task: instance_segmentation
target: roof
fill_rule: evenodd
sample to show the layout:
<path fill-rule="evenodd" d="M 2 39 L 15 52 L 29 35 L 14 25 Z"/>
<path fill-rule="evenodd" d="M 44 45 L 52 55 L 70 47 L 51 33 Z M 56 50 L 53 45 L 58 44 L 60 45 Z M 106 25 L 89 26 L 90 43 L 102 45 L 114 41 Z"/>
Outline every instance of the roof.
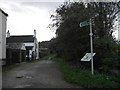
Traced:
<path fill-rule="evenodd" d="M 22 43 L 8 43 L 6 46 L 7 49 L 17 49 L 22 50 L 26 50 L 25 45 Z"/>
<path fill-rule="evenodd" d="M 8 16 L 7 12 L 6 14 L 0 7 L 0 11 L 6 16 Z"/>
<path fill-rule="evenodd" d="M 34 42 L 34 36 L 32 35 L 22 35 L 18 36 L 11 36 L 8 38 L 6 38 L 6 42 L 9 43 L 21 43 Z"/>

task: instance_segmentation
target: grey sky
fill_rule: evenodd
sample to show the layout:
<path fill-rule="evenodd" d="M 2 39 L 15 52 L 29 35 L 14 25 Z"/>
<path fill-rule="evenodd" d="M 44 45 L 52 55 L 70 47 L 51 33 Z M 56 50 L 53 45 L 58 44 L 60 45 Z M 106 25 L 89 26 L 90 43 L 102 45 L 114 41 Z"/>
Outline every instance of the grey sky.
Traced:
<path fill-rule="evenodd" d="M 44 8 L 51 9 L 55 9 L 62 3 L 60 2 L 22 2 L 21 5 L 32 6 L 40 8 Z"/>
<path fill-rule="evenodd" d="M 55 13 L 56 8 L 64 2 L 61 2 L 61 0 L 51 0 L 49 3 L 48 0 L 38 0 L 34 0 L 34 3 L 33 0 L 0 0 L 0 8 L 1 8 L 9 15 L 7 19 L 7 30 L 9 30 L 11 35 L 32 35 L 35 28 L 37 32 L 37 35 L 38 41 L 42 41 L 49 40 L 54 37 L 55 37 L 55 32 L 52 32 L 48 27 L 48 25 L 53 21 L 50 19 L 50 15 Z"/>
<path fill-rule="evenodd" d="M 55 37 L 55 32 L 52 32 L 48 27 L 48 25 L 53 21 L 50 19 L 50 15 L 55 13 L 55 11 L 57 8 L 58 7 L 62 4 L 63 4 L 64 1 L 70 1 L 68 0 L 0 0 L 0 8 L 1 8 L 9 15 L 7 19 L 7 30 L 9 30 L 12 36 L 13 35 L 29 35 L 33 34 L 34 29 L 36 29 L 37 33 L 37 35 L 38 41 L 42 41 L 49 40 L 54 37 Z M 80 0 L 69 0 L 72 1 L 80 1 Z M 88 2 L 86 0 L 82 0 L 81 1 L 85 1 Z M 91 0 L 93 1 L 95 0 Z M 101 0 L 97 0 L 99 1 Z"/>

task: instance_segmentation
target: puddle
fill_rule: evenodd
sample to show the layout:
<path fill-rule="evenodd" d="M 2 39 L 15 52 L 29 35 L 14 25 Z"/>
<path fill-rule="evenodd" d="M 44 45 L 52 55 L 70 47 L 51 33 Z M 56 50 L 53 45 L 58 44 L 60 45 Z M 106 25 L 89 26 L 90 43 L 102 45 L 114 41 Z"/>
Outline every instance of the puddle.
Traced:
<path fill-rule="evenodd" d="M 19 76 L 16 76 L 16 78 L 23 78 L 25 76 L 21 75 L 17 75 Z"/>
<path fill-rule="evenodd" d="M 29 76 L 26 76 L 27 79 L 31 79 L 33 77 Z"/>
<path fill-rule="evenodd" d="M 24 77 L 28 79 L 34 78 L 31 76 L 27 76 L 21 75 L 17 75 L 16 78 L 22 78 Z"/>
<path fill-rule="evenodd" d="M 30 87 L 32 85 L 27 84 L 25 85 L 20 85 L 13 88 L 19 88 Z"/>
<path fill-rule="evenodd" d="M 25 71 L 20 71 L 22 72 L 15 71 L 16 75 L 16 78 L 23 78 L 25 75 Z"/>

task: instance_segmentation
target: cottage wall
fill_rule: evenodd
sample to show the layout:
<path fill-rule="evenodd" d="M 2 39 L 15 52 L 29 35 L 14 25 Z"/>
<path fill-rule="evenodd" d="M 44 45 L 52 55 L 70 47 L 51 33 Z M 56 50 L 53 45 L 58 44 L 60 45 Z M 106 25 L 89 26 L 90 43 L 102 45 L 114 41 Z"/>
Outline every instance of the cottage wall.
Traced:
<path fill-rule="evenodd" d="M 2 12 L 0 12 L 0 63 L 3 63 L 1 62 L 2 58 Z"/>
<path fill-rule="evenodd" d="M 39 59 L 39 47 L 38 40 L 36 44 L 37 44 L 36 50 L 37 54 L 36 59 Z"/>
<path fill-rule="evenodd" d="M 26 47 L 27 46 L 34 46 L 34 43 L 24 43 Z"/>
<path fill-rule="evenodd" d="M 6 59 L 6 27 L 7 15 L 5 15 L 5 14 L 1 9 L 0 12 L 0 60 L 4 60 Z M 5 60 L 4 62 L 0 61 L 1 64 L 2 62 L 4 66 L 5 62 Z"/>

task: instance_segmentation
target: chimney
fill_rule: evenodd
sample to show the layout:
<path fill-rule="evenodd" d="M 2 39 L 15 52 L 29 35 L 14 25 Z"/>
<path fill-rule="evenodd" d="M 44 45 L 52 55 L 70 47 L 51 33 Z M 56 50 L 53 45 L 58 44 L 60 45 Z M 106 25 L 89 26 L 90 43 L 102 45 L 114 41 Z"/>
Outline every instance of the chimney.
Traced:
<path fill-rule="evenodd" d="M 34 37 L 36 37 L 36 30 L 34 30 Z"/>
<path fill-rule="evenodd" d="M 10 33 L 8 29 L 7 36 L 8 39 L 10 37 Z"/>

